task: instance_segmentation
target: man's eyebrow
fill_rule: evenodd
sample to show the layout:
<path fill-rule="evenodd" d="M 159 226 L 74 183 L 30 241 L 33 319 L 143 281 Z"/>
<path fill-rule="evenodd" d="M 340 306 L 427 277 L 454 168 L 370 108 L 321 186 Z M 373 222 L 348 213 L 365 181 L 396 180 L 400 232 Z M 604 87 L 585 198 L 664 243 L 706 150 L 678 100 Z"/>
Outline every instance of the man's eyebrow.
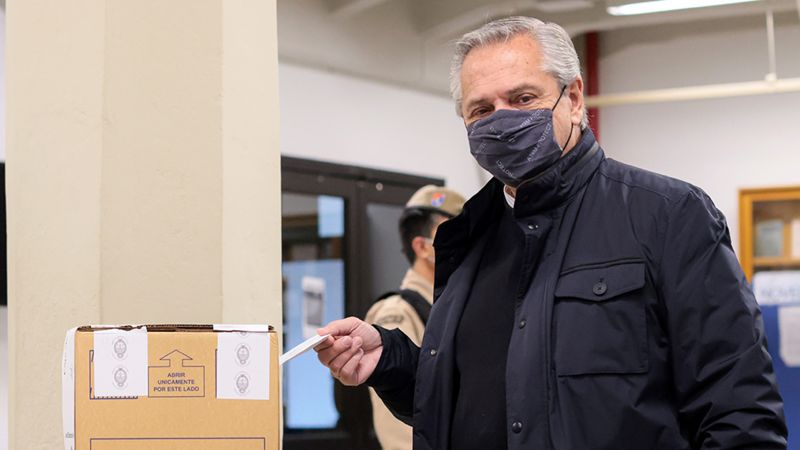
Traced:
<path fill-rule="evenodd" d="M 506 92 L 506 95 L 509 97 L 519 94 L 523 92 L 532 92 L 540 96 L 542 92 L 542 88 L 529 84 L 524 84 L 516 87 Z"/>
<path fill-rule="evenodd" d="M 512 97 L 519 94 L 523 92 L 531 92 L 540 97 L 543 93 L 543 89 L 538 86 L 530 84 L 523 84 L 506 91 L 506 97 Z M 478 105 L 482 104 L 486 104 L 491 103 L 485 98 L 476 98 L 478 99 L 473 99 L 466 103 L 465 104 L 465 109 L 468 111 Z"/>

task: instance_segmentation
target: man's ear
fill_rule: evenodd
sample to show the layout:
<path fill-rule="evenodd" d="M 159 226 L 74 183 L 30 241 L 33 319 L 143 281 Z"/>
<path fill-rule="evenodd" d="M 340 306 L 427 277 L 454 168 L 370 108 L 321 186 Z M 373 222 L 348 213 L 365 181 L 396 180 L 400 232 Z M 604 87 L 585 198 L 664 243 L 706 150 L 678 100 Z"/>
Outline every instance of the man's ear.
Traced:
<path fill-rule="evenodd" d="M 571 83 L 568 89 L 568 93 L 572 107 L 570 113 L 571 122 L 575 125 L 580 125 L 584 111 L 585 100 L 584 99 L 584 84 L 581 76 L 580 76 L 572 83 Z"/>
<path fill-rule="evenodd" d="M 426 242 L 425 238 L 420 236 L 416 236 L 411 242 L 412 248 L 417 258 L 426 258 L 428 250 L 427 249 Z"/>

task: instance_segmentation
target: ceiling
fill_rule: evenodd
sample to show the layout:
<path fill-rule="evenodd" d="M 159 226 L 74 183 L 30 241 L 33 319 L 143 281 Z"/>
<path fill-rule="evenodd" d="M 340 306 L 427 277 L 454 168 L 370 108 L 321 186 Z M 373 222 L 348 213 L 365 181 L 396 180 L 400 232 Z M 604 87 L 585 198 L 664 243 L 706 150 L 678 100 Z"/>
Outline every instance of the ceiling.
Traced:
<path fill-rule="evenodd" d="M 797 23 L 800 0 L 763 0 L 747 3 L 646 15 L 622 17 L 611 16 L 606 11 L 607 5 L 620 3 L 624 0 L 315 0 L 278 0 L 279 56 L 283 62 L 365 78 L 447 96 L 449 65 L 453 41 L 465 32 L 476 28 L 494 18 L 511 15 L 526 15 L 561 24 L 575 39 L 580 54 L 582 41 L 579 36 L 592 31 L 602 32 L 627 28 L 694 24 L 699 30 L 746 18 L 757 23 L 770 9 L 785 22 Z"/>
<path fill-rule="evenodd" d="M 408 0 L 325 0 L 332 19 L 343 20 L 353 18 L 391 3 L 402 4 L 412 18 L 417 32 L 429 38 L 453 38 L 493 18 L 510 15 L 528 15 L 561 24 L 573 35 L 591 31 L 599 31 L 634 26 L 756 14 L 763 14 L 769 7 L 777 12 L 799 8 L 798 0 L 766 0 L 722 6 L 701 8 L 665 13 L 623 17 L 612 16 L 606 12 L 606 6 L 633 2 L 633 0 Z"/>

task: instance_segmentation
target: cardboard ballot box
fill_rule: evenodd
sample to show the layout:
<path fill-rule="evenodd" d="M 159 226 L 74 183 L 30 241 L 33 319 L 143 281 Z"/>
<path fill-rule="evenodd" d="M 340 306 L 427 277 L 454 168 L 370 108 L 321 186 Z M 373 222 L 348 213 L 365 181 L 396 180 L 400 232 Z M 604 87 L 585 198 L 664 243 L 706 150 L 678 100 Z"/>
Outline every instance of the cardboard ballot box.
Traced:
<path fill-rule="evenodd" d="M 148 326 L 80 327 L 69 331 L 65 340 L 62 383 L 65 448 L 70 450 L 279 450 L 280 421 L 278 347 L 277 337 L 271 327 L 246 325 L 146 325 Z"/>

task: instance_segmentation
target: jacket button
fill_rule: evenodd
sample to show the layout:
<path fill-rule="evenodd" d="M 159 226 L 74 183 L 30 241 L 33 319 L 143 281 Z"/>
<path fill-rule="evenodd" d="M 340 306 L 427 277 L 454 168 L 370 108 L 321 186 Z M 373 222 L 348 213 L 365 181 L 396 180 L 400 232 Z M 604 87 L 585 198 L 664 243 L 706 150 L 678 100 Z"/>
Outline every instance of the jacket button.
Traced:
<path fill-rule="evenodd" d="M 519 328 L 521 329 L 525 327 L 527 322 L 526 321 L 525 319 L 521 319 L 519 323 Z"/>
<path fill-rule="evenodd" d="M 432 356 L 436 356 L 437 352 L 437 350 L 435 349 L 431 349 L 430 351 L 430 355 Z"/>
<path fill-rule="evenodd" d="M 606 293 L 608 288 L 606 283 L 602 281 L 596 283 L 593 287 L 593 293 L 598 296 L 602 296 Z"/>
<path fill-rule="evenodd" d="M 511 428 L 512 432 L 517 433 L 517 434 L 521 432 L 523 427 L 522 423 L 518 421 L 516 421 L 512 423 Z"/>

